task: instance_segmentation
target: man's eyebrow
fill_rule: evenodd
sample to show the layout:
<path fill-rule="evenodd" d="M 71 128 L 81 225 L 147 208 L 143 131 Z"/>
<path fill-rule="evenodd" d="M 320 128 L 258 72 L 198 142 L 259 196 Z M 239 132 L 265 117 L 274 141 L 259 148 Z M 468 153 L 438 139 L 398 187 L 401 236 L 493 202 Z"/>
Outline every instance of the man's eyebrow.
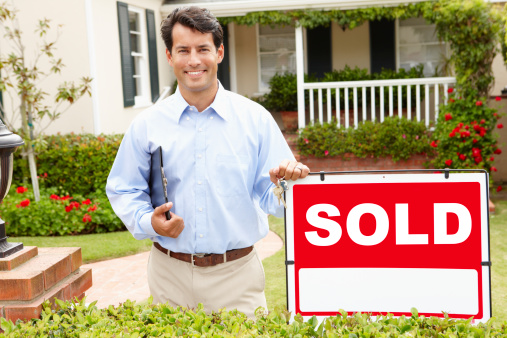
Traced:
<path fill-rule="evenodd" d="M 183 45 L 177 45 L 173 47 L 176 49 L 187 49 L 191 47 L 184 45 Z M 209 47 L 212 47 L 212 44 L 208 43 L 203 44 L 196 46 L 199 48 Z"/>

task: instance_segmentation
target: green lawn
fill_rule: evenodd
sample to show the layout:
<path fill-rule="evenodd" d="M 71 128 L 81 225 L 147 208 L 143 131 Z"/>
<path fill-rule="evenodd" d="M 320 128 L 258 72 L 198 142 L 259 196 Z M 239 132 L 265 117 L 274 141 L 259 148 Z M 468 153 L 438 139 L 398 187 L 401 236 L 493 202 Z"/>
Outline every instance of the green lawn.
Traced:
<path fill-rule="evenodd" d="M 135 240 L 128 231 L 112 233 L 75 236 L 51 237 L 10 237 L 8 242 L 23 242 L 25 246 L 53 247 L 60 246 L 78 246 L 82 247 L 83 261 L 86 263 L 129 255 L 150 250 L 151 242 L 147 240 L 141 241 Z M 492 269 L 492 289 L 493 311 L 494 316 L 502 320 L 507 320 L 507 201 L 496 201 L 496 213 L 491 216 L 490 229 L 490 234 Z M 266 295 L 269 310 L 278 305 L 286 306 L 286 272 L 284 262 L 286 252 L 282 249 L 272 256 L 267 258 L 263 261 L 266 277 Z M 284 240 L 284 224 L 283 219 L 270 217 L 270 228 Z"/>
<path fill-rule="evenodd" d="M 9 237 L 8 242 L 21 242 L 26 246 L 51 247 L 81 247 L 83 260 L 83 264 L 131 255 L 141 252 L 150 250 L 152 241 L 148 240 L 139 241 L 134 239 L 128 231 L 101 234 L 95 234 L 75 236 L 41 237 Z"/>

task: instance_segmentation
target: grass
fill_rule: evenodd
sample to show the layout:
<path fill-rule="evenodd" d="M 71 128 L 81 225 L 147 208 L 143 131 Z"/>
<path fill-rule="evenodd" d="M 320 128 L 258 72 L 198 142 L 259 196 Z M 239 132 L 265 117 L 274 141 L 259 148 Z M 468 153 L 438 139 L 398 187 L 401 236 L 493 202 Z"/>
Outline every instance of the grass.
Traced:
<path fill-rule="evenodd" d="M 150 250 L 152 243 L 150 240 L 139 241 L 133 238 L 130 232 L 126 231 L 117 232 L 102 234 L 95 234 L 75 236 L 41 237 L 9 237 L 9 242 L 21 242 L 26 246 L 51 247 L 81 247 L 83 262 L 84 264 L 99 261 L 131 255 L 141 252 Z"/>
<path fill-rule="evenodd" d="M 507 201 L 495 201 L 496 210 L 495 214 L 490 217 L 490 247 L 492 266 L 491 280 L 493 315 L 500 320 L 507 320 L 507 240 Z"/>
<path fill-rule="evenodd" d="M 47 237 L 10 237 L 8 242 L 22 242 L 26 246 L 52 247 L 65 246 L 78 246 L 82 248 L 83 262 L 87 263 L 130 255 L 149 250 L 152 242 L 148 240 L 139 241 L 134 239 L 128 231 L 103 234 L 96 234 L 77 236 Z M 507 320 L 507 240 L 507 201 L 495 201 L 496 207 L 496 213 L 490 217 L 490 245 L 492 265 L 492 293 L 493 313 L 495 317 L 501 320 Z M 268 308 L 273 310 L 275 306 L 286 306 L 286 288 L 285 251 L 283 248 L 272 256 L 263 260 L 266 277 L 266 295 Z M 270 228 L 284 240 L 284 219 L 270 216 Z"/>

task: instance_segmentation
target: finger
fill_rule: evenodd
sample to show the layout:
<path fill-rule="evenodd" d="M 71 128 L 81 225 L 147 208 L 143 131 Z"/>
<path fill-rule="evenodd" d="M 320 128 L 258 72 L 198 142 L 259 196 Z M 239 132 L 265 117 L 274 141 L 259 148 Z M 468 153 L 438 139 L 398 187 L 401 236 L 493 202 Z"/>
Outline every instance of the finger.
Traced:
<path fill-rule="evenodd" d="M 310 170 L 306 165 L 302 165 L 298 167 L 302 168 L 302 172 L 299 178 L 303 178 L 307 177 L 310 172 Z"/>
<path fill-rule="evenodd" d="M 163 204 L 156 208 L 155 207 L 154 214 L 159 215 L 165 213 L 165 212 L 170 210 L 173 206 L 173 204 L 172 202 L 168 202 L 168 203 Z"/>
<path fill-rule="evenodd" d="M 270 180 L 276 185 L 278 184 L 278 180 L 279 168 L 277 167 L 278 168 L 273 168 L 269 170 Z"/>
<path fill-rule="evenodd" d="M 295 161 L 291 161 L 293 162 L 290 162 L 286 170 L 285 178 L 288 180 L 288 179 L 295 180 L 299 177 L 300 173 L 300 170 L 295 168 L 298 164 L 299 163 Z"/>
<path fill-rule="evenodd" d="M 281 162 L 279 165 L 279 169 L 278 178 L 282 178 L 286 176 L 286 172 L 288 165 L 289 167 L 290 161 L 286 159 L 282 161 Z"/>

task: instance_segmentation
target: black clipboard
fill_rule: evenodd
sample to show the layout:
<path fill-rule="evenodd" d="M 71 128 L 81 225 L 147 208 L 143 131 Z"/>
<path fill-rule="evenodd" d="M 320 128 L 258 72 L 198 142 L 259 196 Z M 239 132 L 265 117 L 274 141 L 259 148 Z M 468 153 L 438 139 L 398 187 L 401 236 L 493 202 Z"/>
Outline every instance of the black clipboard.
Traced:
<path fill-rule="evenodd" d="M 154 208 L 168 202 L 167 189 L 167 180 L 165 176 L 163 165 L 163 155 L 162 148 L 160 145 L 151 156 L 151 163 L 150 180 L 149 184 L 151 201 Z M 167 221 L 171 219 L 170 211 L 165 212 Z"/>

